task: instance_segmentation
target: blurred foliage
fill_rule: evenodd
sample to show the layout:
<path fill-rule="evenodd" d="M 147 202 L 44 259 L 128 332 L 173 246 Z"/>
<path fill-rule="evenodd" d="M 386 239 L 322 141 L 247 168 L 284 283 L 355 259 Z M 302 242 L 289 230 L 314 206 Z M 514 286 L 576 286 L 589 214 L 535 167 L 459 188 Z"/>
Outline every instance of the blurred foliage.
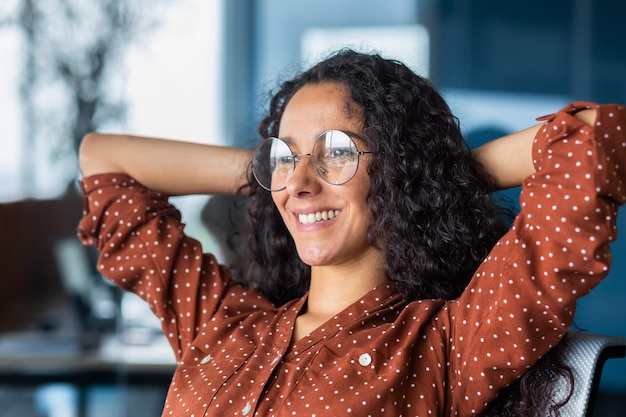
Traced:
<path fill-rule="evenodd" d="M 17 29 L 20 35 L 22 55 L 21 68 L 20 96 L 24 115 L 24 140 L 33 148 L 41 141 L 45 141 L 57 159 L 75 153 L 83 136 L 90 131 L 107 124 L 123 121 L 126 107 L 123 94 L 124 78 L 124 51 L 133 43 L 142 42 L 157 26 L 159 17 L 171 2 L 167 0 L 2 0 L 0 7 L 0 30 Z"/>

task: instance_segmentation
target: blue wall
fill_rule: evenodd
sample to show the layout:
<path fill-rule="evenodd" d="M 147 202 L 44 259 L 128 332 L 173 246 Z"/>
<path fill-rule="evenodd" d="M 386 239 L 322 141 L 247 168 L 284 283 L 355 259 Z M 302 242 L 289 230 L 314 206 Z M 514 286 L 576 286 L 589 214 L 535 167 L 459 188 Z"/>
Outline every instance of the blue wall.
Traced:
<path fill-rule="evenodd" d="M 549 2 L 533 0 L 522 2 L 504 2 L 497 0 L 466 1 L 446 0 L 424 9 L 426 22 L 439 36 L 433 36 L 432 77 L 436 84 L 447 89 L 478 92 L 497 97 L 505 109 L 512 108 L 507 103 L 519 104 L 519 97 L 532 98 L 533 104 L 541 110 L 546 102 L 556 107 L 559 102 L 577 100 L 626 103 L 626 49 L 622 44 L 624 37 L 621 27 L 626 19 L 626 2 L 607 0 L 583 0 L 568 2 Z M 609 275 L 592 293 L 580 300 L 575 321 L 578 326 L 591 332 L 626 336 L 626 208 L 621 207 L 618 219 L 619 239 L 612 245 L 613 266 Z M 601 385 L 604 390 L 626 392 L 626 360 L 607 362 Z M 498 118 L 497 126 L 503 127 L 514 124 L 516 119 L 527 117 L 526 112 L 516 110 L 512 116 Z M 468 121 L 461 116 L 461 122 L 472 123 L 479 110 L 474 108 Z M 546 113 L 540 110 L 536 115 Z"/>

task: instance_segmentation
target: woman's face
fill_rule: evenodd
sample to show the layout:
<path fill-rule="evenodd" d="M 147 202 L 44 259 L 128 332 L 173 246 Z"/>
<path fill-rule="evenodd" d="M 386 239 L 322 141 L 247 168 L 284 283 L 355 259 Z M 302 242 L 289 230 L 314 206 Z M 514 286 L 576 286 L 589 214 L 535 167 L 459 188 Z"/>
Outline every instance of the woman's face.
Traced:
<path fill-rule="evenodd" d="M 361 155 L 358 169 L 354 177 L 344 185 L 332 185 L 321 179 L 314 170 L 310 157 L 304 157 L 296 165 L 295 172 L 288 178 L 285 190 L 272 193 L 273 199 L 296 245 L 301 261 L 311 266 L 321 266 L 351 264 L 364 266 L 379 261 L 380 254 L 368 243 L 367 231 L 371 218 L 366 199 L 370 184 L 367 168 L 368 155 Z M 351 133 L 358 149 L 364 151 L 365 144 L 356 137 L 362 135 L 362 117 L 357 106 L 352 104 L 350 114 L 347 110 L 348 95 L 341 85 L 332 83 L 306 85 L 296 92 L 287 105 L 280 122 L 279 137 L 287 141 L 294 154 L 310 154 L 316 138 L 324 131 L 333 129 Z M 302 219 L 316 216 L 329 219 L 310 223 Z"/>

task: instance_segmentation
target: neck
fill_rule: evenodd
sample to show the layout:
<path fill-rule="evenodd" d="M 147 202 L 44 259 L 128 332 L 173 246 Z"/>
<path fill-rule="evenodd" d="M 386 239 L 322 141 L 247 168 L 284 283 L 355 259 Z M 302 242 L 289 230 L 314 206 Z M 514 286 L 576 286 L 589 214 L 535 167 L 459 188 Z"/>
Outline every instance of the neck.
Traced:
<path fill-rule="evenodd" d="M 306 315 L 329 319 L 358 300 L 374 288 L 386 281 L 382 266 L 377 263 L 375 265 L 365 268 L 357 266 L 351 267 L 312 267 L 311 274 L 311 283 L 308 298 Z"/>
<path fill-rule="evenodd" d="M 350 266 L 345 265 L 337 266 L 315 266 L 311 268 L 311 283 L 306 307 L 296 319 L 292 336 L 292 342 L 295 343 L 352 304 L 376 287 L 386 281 L 381 261 L 377 257 L 371 262 L 362 262 L 356 261 Z"/>

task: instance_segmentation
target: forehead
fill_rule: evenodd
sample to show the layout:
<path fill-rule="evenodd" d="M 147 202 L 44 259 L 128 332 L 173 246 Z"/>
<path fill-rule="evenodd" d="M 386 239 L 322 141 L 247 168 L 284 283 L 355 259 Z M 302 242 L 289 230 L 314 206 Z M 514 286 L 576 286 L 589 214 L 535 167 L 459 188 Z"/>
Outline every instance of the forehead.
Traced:
<path fill-rule="evenodd" d="M 362 120 L 360 108 L 350 100 L 348 92 L 341 84 L 333 83 L 306 84 L 294 94 L 287 104 L 280 121 L 279 136 L 295 142 L 306 140 L 313 140 L 321 133 L 327 130 L 341 130 L 360 134 L 362 129 Z"/>

